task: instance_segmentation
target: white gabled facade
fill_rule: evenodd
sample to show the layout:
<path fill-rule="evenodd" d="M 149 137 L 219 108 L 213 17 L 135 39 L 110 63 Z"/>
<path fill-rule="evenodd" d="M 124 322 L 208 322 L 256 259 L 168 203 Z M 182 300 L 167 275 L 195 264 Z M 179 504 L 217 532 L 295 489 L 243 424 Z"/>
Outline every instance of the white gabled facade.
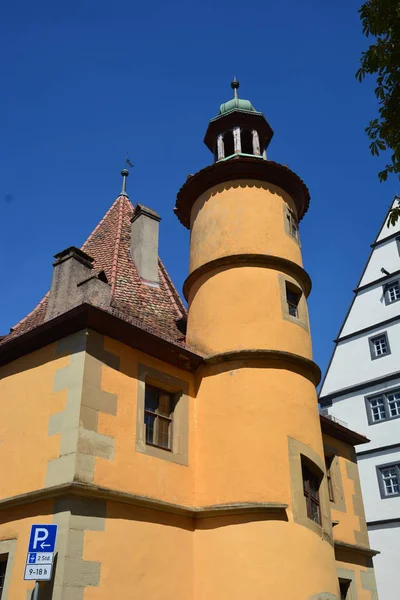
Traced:
<path fill-rule="evenodd" d="M 371 546 L 382 553 L 374 558 L 378 591 L 380 600 L 398 600 L 400 596 L 398 580 L 398 562 L 400 555 L 400 222 L 387 228 L 387 215 L 372 247 L 370 256 L 355 292 L 355 296 L 339 333 L 334 351 L 321 388 L 320 397 L 321 407 L 331 415 L 347 423 L 350 428 L 364 434 L 371 440 L 369 444 L 361 446 L 357 456 Z M 397 206 L 400 198 L 395 197 L 392 207 Z"/>

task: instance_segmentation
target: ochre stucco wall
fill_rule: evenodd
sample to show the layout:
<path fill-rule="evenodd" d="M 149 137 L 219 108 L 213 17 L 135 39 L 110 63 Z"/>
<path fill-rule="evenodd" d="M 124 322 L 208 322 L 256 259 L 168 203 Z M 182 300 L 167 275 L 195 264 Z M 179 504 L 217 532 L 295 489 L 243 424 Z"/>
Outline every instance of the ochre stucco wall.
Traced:
<path fill-rule="evenodd" d="M 211 188 L 197 199 L 192 209 L 191 217 L 190 272 L 210 261 L 223 256 L 245 253 L 253 253 L 268 254 L 288 259 L 302 265 L 301 249 L 294 239 L 285 232 L 286 205 L 296 214 L 294 203 L 288 194 L 277 186 L 252 180 L 242 180 L 240 181 L 229 181 Z"/>
<path fill-rule="evenodd" d="M 292 352 L 310 359 L 312 354 L 307 311 L 303 290 L 303 314 L 302 323 L 285 318 L 287 310 L 285 280 L 294 281 L 300 292 L 304 284 L 299 278 L 296 282 L 288 273 L 282 273 L 283 264 L 252 264 L 249 255 L 256 255 L 258 260 L 267 260 L 276 257 L 302 266 L 301 248 L 298 242 L 290 235 L 287 220 L 288 209 L 295 211 L 294 203 L 288 194 L 277 186 L 250 180 L 245 180 L 238 182 L 228 182 L 213 187 L 196 200 L 191 212 L 190 273 L 217 259 L 238 255 L 242 257 L 239 261 L 234 258 L 228 263 L 214 267 L 190 283 L 188 294 L 189 309 L 187 338 L 189 344 L 206 354 L 211 354 L 244 349 L 265 348 Z"/>
<path fill-rule="evenodd" d="M 49 420 L 52 415 L 65 407 L 66 391 L 54 391 L 54 378 L 57 371 L 68 364 L 69 356 L 57 354 L 57 344 L 52 344 L 0 368 L 0 419 L 1 427 L 0 462 L 7 473 L 7 477 L 1 477 L 0 490 L 0 498 L 9 497 L 43 487 L 45 483 L 48 461 L 58 457 L 60 440 L 58 435 L 49 437 Z"/>
<path fill-rule="evenodd" d="M 363 504 L 357 463 L 354 448 L 343 442 L 325 434 L 323 436 L 325 446 L 336 450 L 336 455 L 338 458 L 340 473 L 337 472 L 337 468 L 332 471 L 333 479 L 333 483 L 340 483 L 341 491 L 343 491 L 343 496 L 344 502 L 330 503 L 332 519 L 338 521 L 333 530 L 334 539 L 348 543 L 358 545 L 369 547 L 368 535 Z M 341 482 L 334 482 L 339 477 Z M 339 492 L 334 490 L 334 494 Z"/>
<path fill-rule="evenodd" d="M 117 415 L 99 414 L 98 433 L 112 437 L 115 441 L 113 460 L 96 458 L 94 483 L 103 486 L 135 494 L 153 497 L 168 502 L 187 505 L 193 505 L 195 501 L 194 493 L 195 485 L 195 420 L 193 379 L 191 374 L 161 362 L 111 339 L 105 338 L 105 349 L 120 358 L 119 371 L 103 365 L 101 388 L 117 396 Z M 138 367 L 140 363 L 188 382 L 190 391 L 189 406 L 189 466 L 182 465 L 136 452 L 137 403 L 138 385 Z"/>
<path fill-rule="evenodd" d="M 197 399 L 197 449 L 196 500 L 199 505 L 239 501 L 267 501 L 291 504 L 288 440 L 290 436 L 308 445 L 324 460 L 315 388 L 311 382 L 304 377 L 292 371 L 274 368 L 265 361 L 248 361 L 231 362 L 203 368 L 199 374 L 199 385 Z"/>
<path fill-rule="evenodd" d="M 347 551 L 336 551 L 336 564 L 338 577 L 352 581 L 351 587 L 352 593 L 351 600 L 378 600 L 378 597 L 374 572 L 370 558 L 361 556 Z M 385 600 L 383 597 L 381 600 Z"/>
<path fill-rule="evenodd" d="M 200 277 L 191 287 L 189 294 L 189 313 L 188 322 L 190 343 L 204 353 L 209 354 L 246 349 L 271 349 L 291 352 L 307 358 L 312 358 L 311 340 L 307 322 L 302 324 L 286 320 L 283 315 L 286 308 L 286 296 L 282 297 L 279 275 L 284 276 L 282 272 L 262 267 L 235 266 L 218 268 Z"/>
<path fill-rule="evenodd" d="M 31 505 L 18 507 L 0 511 L 0 541 L 7 540 L 15 540 L 16 542 L 13 560 L 10 560 L 11 576 L 10 586 L 7 595 L 3 600 L 26 600 L 28 590 L 33 590 L 34 586 L 34 582 L 30 581 L 23 581 L 30 531 L 32 524 L 46 524 L 52 522 L 53 506 L 53 501 L 42 501 Z"/>
<path fill-rule="evenodd" d="M 195 535 L 196 581 L 198 598 L 202 600 L 215 599 L 231 600 L 276 598 L 280 600 L 308 600 L 315 594 L 323 592 L 337 593 L 337 582 L 332 547 L 308 529 L 298 525 L 272 520 L 247 519 L 243 516 L 236 519 L 236 523 L 228 524 L 222 519 L 206 519 L 199 522 Z"/>
<path fill-rule="evenodd" d="M 187 600 L 194 597 L 194 572 L 192 519 L 170 515 L 158 511 L 143 509 L 108 501 L 107 510 L 107 518 L 104 532 L 86 532 L 83 559 L 101 562 L 101 570 L 100 583 L 98 587 L 85 588 L 85 600 L 108 600 L 112 597 L 129 600 L 139 598 L 155 600 Z"/>

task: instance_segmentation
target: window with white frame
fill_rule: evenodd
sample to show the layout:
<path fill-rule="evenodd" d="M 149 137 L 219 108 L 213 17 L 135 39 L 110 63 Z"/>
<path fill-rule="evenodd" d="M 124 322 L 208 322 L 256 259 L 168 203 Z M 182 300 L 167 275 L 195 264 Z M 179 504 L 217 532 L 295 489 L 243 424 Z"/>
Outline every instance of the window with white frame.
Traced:
<path fill-rule="evenodd" d="M 376 356 L 380 356 L 387 353 L 387 345 L 385 336 L 380 336 L 382 337 L 375 338 L 372 343 L 374 347 L 375 353 Z"/>
<path fill-rule="evenodd" d="M 385 301 L 386 305 L 393 303 L 399 300 L 400 300 L 400 284 L 399 280 L 397 280 L 389 283 L 385 286 L 384 287 L 384 293 Z"/>
<path fill-rule="evenodd" d="M 376 422 L 387 419 L 386 418 L 384 398 L 382 397 L 378 398 L 372 399 L 369 402 L 371 410 L 372 420 L 374 422 Z"/>
<path fill-rule="evenodd" d="M 382 498 L 394 497 L 400 495 L 400 464 L 394 464 L 384 465 L 377 467 L 380 490 Z"/>
<path fill-rule="evenodd" d="M 388 393 L 386 396 L 389 409 L 390 417 L 395 417 L 400 416 L 400 391 L 397 391 L 392 393 Z"/>
<path fill-rule="evenodd" d="M 372 397 L 367 399 L 367 411 L 369 423 L 371 424 L 400 417 L 400 389 L 389 391 L 378 396 Z"/>
<path fill-rule="evenodd" d="M 386 332 L 379 335 L 369 338 L 370 351 L 372 360 L 380 358 L 386 355 L 390 354 L 390 348 Z"/>

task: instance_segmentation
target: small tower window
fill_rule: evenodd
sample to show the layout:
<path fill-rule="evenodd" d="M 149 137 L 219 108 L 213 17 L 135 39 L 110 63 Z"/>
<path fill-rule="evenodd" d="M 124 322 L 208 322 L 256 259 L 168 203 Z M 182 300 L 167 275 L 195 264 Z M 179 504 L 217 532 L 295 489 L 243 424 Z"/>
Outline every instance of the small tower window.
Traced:
<path fill-rule="evenodd" d="M 299 315 L 298 308 L 301 296 L 294 288 L 295 287 L 290 286 L 286 282 L 286 295 L 288 310 L 289 315 L 298 319 Z"/>
<path fill-rule="evenodd" d="M 225 158 L 230 156 L 234 154 L 235 153 L 234 144 L 234 139 L 233 132 L 229 131 L 224 134 L 223 138 L 224 148 L 224 152 Z"/>
<path fill-rule="evenodd" d="M 332 472 L 332 463 L 333 465 L 334 456 L 329 455 L 325 455 L 326 473 L 327 482 L 328 486 L 329 498 L 331 502 L 335 502 L 334 487 Z"/>
<path fill-rule="evenodd" d="M 339 579 L 340 595 L 340 599 L 343 600 L 350 600 L 351 596 L 351 590 L 350 586 L 352 581 Z"/>
<path fill-rule="evenodd" d="M 253 133 L 247 130 L 243 130 L 242 132 L 241 130 L 241 152 L 245 154 L 254 154 L 253 147 Z"/>
<path fill-rule="evenodd" d="M 309 518 L 321 526 L 320 497 L 319 499 L 320 478 L 310 470 L 309 466 L 302 459 L 303 491 L 306 503 L 307 513 L 308 518 Z"/>
<path fill-rule="evenodd" d="M 292 212 L 288 210 L 287 215 L 289 234 L 297 241 L 299 240 L 299 236 L 297 224 L 294 216 Z"/>

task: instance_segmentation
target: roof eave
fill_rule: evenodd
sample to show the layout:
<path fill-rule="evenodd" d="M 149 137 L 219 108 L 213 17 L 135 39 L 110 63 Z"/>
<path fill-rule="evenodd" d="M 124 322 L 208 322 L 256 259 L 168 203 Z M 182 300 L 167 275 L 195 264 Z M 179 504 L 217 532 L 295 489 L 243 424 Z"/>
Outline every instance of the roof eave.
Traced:
<path fill-rule="evenodd" d="M 278 186 L 287 192 L 292 198 L 296 206 L 299 222 L 309 208 L 310 196 L 308 188 L 300 178 L 286 166 L 267 160 L 261 160 L 257 157 L 238 156 L 229 160 L 216 162 L 209 166 L 204 168 L 188 178 L 178 192 L 174 211 L 180 221 L 186 228 L 190 229 L 190 218 L 192 207 L 199 196 L 214 186 L 233 180 L 253 179 Z"/>
<path fill-rule="evenodd" d="M 91 329 L 170 364 L 181 368 L 187 371 L 194 372 L 203 362 L 203 357 L 165 337 L 123 319 L 111 312 L 87 303 L 83 303 L 60 315 L 0 345 L 0 366 L 10 362 L 83 329 Z"/>
<path fill-rule="evenodd" d="M 369 443 L 370 441 L 368 438 L 356 432 L 325 416 L 320 414 L 320 420 L 322 432 L 348 444 L 354 446 Z"/>

